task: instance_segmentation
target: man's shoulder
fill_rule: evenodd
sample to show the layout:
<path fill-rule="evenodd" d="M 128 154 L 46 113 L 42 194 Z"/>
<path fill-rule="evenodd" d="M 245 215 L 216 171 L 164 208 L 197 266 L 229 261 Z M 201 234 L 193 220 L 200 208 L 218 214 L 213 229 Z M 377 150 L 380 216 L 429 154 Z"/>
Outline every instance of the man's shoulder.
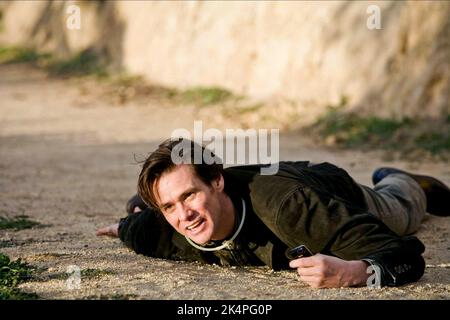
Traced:
<path fill-rule="evenodd" d="M 282 176 L 286 176 L 286 172 L 292 173 L 296 171 L 309 166 L 310 162 L 308 161 L 281 161 L 274 165 L 279 169 L 271 174 L 264 174 L 261 169 L 271 166 L 267 164 L 254 164 L 250 165 L 234 166 L 225 168 L 225 172 L 237 176 L 247 177 L 252 177 L 256 175 L 260 175 L 269 178 L 277 177 Z M 271 164 L 272 166 L 275 164 Z"/>
<path fill-rule="evenodd" d="M 226 169 L 226 186 L 229 182 L 234 192 L 241 189 L 241 193 L 247 194 L 252 204 L 253 209 L 257 215 L 276 215 L 284 200 L 297 190 L 305 187 L 295 170 L 308 165 L 308 162 L 280 162 L 279 170 L 276 174 L 270 175 L 264 175 L 260 173 L 261 166 L 257 165 L 248 166 L 232 167 Z"/>
<path fill-rule="evenodd" d="M 253 165 L 230 167 L 225 170 L 225 179 L 230 181 L 228 182 L 238 187 L 237 185 L 244 186 L 253 192 L 261 190 L 263 192 L 281 191 L 282 189 L 289 188 L 294 185 L 298 185 L 301 181 L 298 171 L 302 167 L 307 166 L 307 162 L 280 162 L 276 173 L 272 174 L 262 174 L 261 169 L 265 165 Z"/>

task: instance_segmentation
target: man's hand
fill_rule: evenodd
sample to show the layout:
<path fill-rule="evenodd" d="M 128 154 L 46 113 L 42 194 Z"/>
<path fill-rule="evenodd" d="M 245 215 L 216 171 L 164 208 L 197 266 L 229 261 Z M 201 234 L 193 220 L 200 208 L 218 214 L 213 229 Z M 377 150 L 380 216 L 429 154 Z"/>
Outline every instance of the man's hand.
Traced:
<path fill-rule="evenodd" d="M 101 228 L 97 230 L 96 231 L 96 235 L 99 236 L 104 236 L 117 237 L 120 235 L 118 234 L 119 224 L 117 223 L 115 224 L 113 224 L 106 227 Z"/>
<path fill-rule="evenodd" d="M 315 288 L 333 288 L 365 285 L 369 276 L 366 272 L 368 265 L 363 261 L 358 260 L 350 261 L 346 261 L 335 257 L 319 254 L 309 257 L 301 258 L 293 260 L 289 264 L 291 268 L 296 268 L 301 280 Z"/>
<path fill-rule="evenodd" d="M 113 224 L 106 227 L 100 228 L 96 230 L 96 235 L 98 236 L 102 236 L 119 237 L 118 228 L 119 230 L 119 224 L 117 223 L 115 224 Z M 137 206 L 133 208 L 133 213 L 137 213 L 143 211 Z"/>

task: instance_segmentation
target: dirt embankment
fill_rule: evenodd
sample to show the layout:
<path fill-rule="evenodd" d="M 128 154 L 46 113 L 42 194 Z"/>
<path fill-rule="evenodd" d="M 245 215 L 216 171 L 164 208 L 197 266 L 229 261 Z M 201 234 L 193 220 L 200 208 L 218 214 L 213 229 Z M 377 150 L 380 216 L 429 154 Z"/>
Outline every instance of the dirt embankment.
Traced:
<path fill-rule="evenodd" d="M 294 100 L 299 107 L 315 111 L 329 105 L 337 105 L 345 97 L 350 107 L 374 115 L 389 117 L 444 118 L 450 113 L 449 97 L 450 85 L 450 3 L 443 1 L 381 1 L 285 2 L 218 2 L 98 1 L 13 1 L 0 4 L 3 14 L 0 45 L 32 46 L 42 51 L 49 51 L 66 57 L 87 49 L 92 49 L 115 66 L 131 73 L 143 75 L 149 80 L 169 87 L 220 86 L 237 93 L 259 97 L 280 96 Z M 67 29 L 68 7 L 74 4 L 80 6 L 81 24 L 79 29 Z"/>

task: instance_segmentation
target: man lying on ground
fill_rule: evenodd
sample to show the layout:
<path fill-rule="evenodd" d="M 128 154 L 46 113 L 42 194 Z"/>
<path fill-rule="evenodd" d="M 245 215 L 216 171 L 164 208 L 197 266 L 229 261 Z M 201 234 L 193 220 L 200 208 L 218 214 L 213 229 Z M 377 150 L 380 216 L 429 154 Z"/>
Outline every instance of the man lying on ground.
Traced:
<path fill-rule="evenodd" d="M 159 258 L 214 263 L 226 266 L 267 265 L 275 270 L 296 268 L 301 280 L 312 286 L 320 288 L 362 286 L 367 284 L 371 269 L 375 271 L 376 279 L 381 286 L 397 286 L 416 281 L 422 277 L 426 265 L 422 256 L 425 246 L 412 234 L 417 231 L 426 213 L 442 216 L 450 215 L 450 189 L 441 182 L 431 177 L 412 174 L 393 168 L 380 168 L 373 173 L 374 189 L 356 183 L 345 171 L 329 163 L 314 164 L 307 162 L 280 162 L 278 173 L 271 175 L 260 174 L 261 165 L 253 165 L 225 168 L 219 163 L 208 164 L 202 157 L 202 163 L 194 164 L 195 143 L 188 141 L 191 148 L 182 151 L 190 153 L 190 163 L 176 164 L 172 161 L 171 153 L 182 140 L 166 140 L 145 160 L 138 182 L 138 194 L 127 203 L 128 216 L 116 224 L 97 230 L 97 235 L 119 236 L 126 245 L 137 253 Z M 285 255 L 286 251 L 302 244 L 312 252 L 312 256 L 294 257 Z"/>

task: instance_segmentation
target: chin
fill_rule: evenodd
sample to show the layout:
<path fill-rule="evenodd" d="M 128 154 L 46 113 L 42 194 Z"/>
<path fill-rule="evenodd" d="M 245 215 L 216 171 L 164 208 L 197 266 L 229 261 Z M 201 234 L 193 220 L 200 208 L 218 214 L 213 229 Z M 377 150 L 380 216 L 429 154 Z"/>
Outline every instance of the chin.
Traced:
<path fill-rule="evenodd" d="M 210 241 L 212 239 L 209 237 L 207 237 L 201 235 L 191 238 L 190 239 L 196 243 L 202 245 L 203 245 Z"/>
<path fill-rule="evenodd" d="M 206 223 L 203 227 L 198 233 L 194 234 L 189 234 L 189 232 L 186 234 L 191 240 L 200 245 L 206 244 L 208 242 L 212 239 L 213 231 L 213 229 L 209 223 L 210 222 L 206 222 Z"/>
<path fill-rule="evenodd" d="M 202 232 L 191 237 L 191 240 L 198 244 L 203 245 L 210 241 L 212 237 L 211 233 L 206 230 Z"/>

